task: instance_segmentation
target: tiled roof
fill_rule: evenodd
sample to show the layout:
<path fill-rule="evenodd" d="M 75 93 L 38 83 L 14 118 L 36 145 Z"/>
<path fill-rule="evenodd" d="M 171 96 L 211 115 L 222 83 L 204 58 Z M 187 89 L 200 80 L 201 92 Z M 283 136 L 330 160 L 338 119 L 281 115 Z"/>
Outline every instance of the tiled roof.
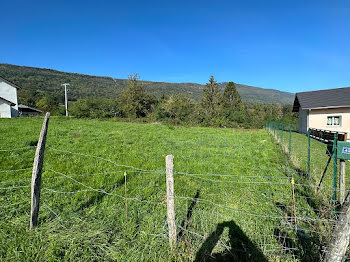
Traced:
<path fill-rule="evenodd" d="M 293 112 L 298 112 L 299 108 L 304 109 L 327 108 L 341 107 L 350 106 L 350 87 L 346 87 L 342 88 L 323 90 L 297 93 L 295 97 L 293 108 Z"/>

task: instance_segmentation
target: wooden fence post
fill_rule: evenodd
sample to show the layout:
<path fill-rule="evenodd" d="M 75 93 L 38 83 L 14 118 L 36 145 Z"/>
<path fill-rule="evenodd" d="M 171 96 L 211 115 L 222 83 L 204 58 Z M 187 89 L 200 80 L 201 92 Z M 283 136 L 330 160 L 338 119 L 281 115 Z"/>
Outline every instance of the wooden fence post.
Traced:
<path fill-rule="evenodd" d="M 39 207 L 40 197 L 41 179 L 42 169 L 44 157 L 46 137 L 47 133 L 48 125 L 50 114 L 51 113 L 47 112 L 43 123 L 38 142 L 35 155 L 33 166 L 31 186 L 31 207 L 30 226 L 30 230 L 38 225 L 38 219 Z"/>
<path fill-rule="evenodd" d="M 169 234 L 169 242 L 172 250 L 176 243 L 176 231 L 175 216 L 174 195 L 174 188 L 173 167 L 173 155 L 167 155 L 166 158 L 166 176 L 167 198 L 167 218 Z"/>
<path fill-rule="evenodd" d="M 350 194 L 348 194 L 344 202 L 344 204 L 339 213 L 339 218 L 336 224 L 331 238 L 328 244 L 325 257 L 323 261 L 326 262 L 342 262 L 345 257 L 350 238 Z"/>
<path fill-rule="evenodd" d="M 339 166 L 339 201 L 340 205 L 342 205 L 344 201 L 345 197 L 345 161 L 344 159 L 340 159 Z"/>

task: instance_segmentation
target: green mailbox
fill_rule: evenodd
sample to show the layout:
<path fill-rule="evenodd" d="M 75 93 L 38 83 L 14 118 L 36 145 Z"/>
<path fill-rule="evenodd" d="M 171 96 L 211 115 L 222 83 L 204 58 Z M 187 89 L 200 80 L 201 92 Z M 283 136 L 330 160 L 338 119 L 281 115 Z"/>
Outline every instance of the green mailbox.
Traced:
<path fill-rule="evenodd" d="M 337 158 L 339 159 L 350 160 L 350 142 L 338 141 L 337 142 Z M 330 156 L 333 154 L 333 142 L 329 142 L 327 145 L 327 155 Z"/>
<path fill-rule="evenodd" d="M 340 159 L 350 160 L 350 142 L 337 141 L 337 158 Z"/>

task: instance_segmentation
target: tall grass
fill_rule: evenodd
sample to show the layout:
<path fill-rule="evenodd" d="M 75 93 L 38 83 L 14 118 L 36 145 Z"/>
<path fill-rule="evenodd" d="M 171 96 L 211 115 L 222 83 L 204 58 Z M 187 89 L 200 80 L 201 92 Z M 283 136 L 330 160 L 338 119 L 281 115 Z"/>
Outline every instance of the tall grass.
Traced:
<path fill-rule="evenodd" d="M 302 219 L 298 220 L 298 226 L 305 234 L 303 239 L 290 223 L 291 193 L 290 177 L 298 175 L 284 156 L 280 147 L 265 130 L 244 130 L 168 126 L 153 124 L 141 124 L 107 121 L 52 118 L 49 125 L 42 184 L 41 205 L 39 216 L 39 228 L 29 231 L 30 187 L 31 168 L 35 148 L 42 122 L 41 118 L 15 119 L 0 119 L 1 149 L 26 148 L 13 151 L 0 151 L 0 211 L 2 218 L 0 222 L 0 257 L 5 261 L 184 261 L 216 259 L 229 260 L 233 258 L 241 260 L 271 261 L 305 259 L 317 261 L 319 257 L 318 249 L 327 239 L 329 228 L 328 224 Z M 166 154 L 174 154 L 175 176 L 175 196 L 176 222 L 179 235 L 177 248 L 171 253 L 168 242 L 166 218 L 165 159 Z M 318 199 L 302 185 L 296 192 L 297 217 L 319 219 L 319 214 L 310 201 Z M 127 175 L 126 193 L 124 183 L 124 171 Z M 302 177 L 296 182 L 305 183 Z M 10 169 L 19 171 L 3 172 Z M 122 198 L 126 195 L 128 200 Z"/>

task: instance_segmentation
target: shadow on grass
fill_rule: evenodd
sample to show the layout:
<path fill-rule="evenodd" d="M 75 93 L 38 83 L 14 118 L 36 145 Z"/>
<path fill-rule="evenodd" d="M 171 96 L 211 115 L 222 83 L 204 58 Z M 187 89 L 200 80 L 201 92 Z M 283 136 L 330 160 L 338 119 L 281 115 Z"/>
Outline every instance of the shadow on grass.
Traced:
<path fill-rule="evenodd" d="M 80 205 L 76 210 L 76 212 L 97 204 L 101 203 L 106 194 L 102 192 L 92 192 L 95 194 L 89 198 Z M 109 188 L 103 189 L 107 192 L 110 192 L 116 188 L 117 187 L 124 185 L 125 181 L 125 179 L 126 178 L 122 177 L 112 186 Z"/>
<path fill-rule="evenodd" d="M 196 255 L 195 262 L 207 261 L 259 261 L 263 262 L 268 261 L 260 250 L 246 235 L 234 221 L 226 221 L 228 222 L 219 223 L 216 229 L 205 241 L 199 250 Z M 225 228 L 229 228 L 229 249 L 221 253 L 212 254 L 213 250 L 218 243 L 221 236 Z"/>
<path fill-rule="evenodd" d="M 181 239 L 185 232 L 190 222 L 192 216 L 193 210 L 198 200 L 200 194 L 200 190 L 197 190 L 196 194 L 193 199 L 191 204 L 188 209 L 186 217 L 182 222 L 181 225 L 181 229 L 179 233 L 178 234 L 177 238 L 180 239 Z"/>

